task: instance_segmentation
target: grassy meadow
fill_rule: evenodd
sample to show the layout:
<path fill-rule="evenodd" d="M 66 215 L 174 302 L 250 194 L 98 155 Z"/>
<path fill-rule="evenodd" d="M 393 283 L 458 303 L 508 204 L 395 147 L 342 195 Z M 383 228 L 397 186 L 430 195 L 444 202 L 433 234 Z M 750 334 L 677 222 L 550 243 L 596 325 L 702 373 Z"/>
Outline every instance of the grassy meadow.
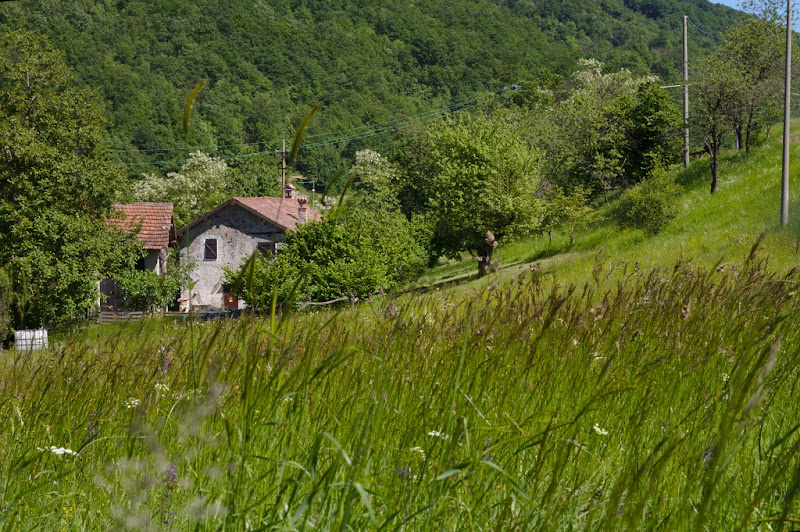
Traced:
<path fill-rule="evenodd" d="M 416 297 L 369 301 L 354 309 L 190 324 L 158 319 L 78 331 L 44 352 L 4 352 L 0 390 L 0 500 L 2 530 L 314 530 L 337 529 L 447 530 L 612 529 L 716 530 L 791 527 L 800 520 L 797 504 L 800 485 L 800 401 L 796 392 L 800 339 L 800 315 L 795 311 L 798 270 L 780 275 L 768 271 L 757 248 L 739 264 L 704 268 L 685 261 L 664 270 L 630 271 L 609 290 L 602 289 L 608 266 L 599 259 L 585 284 L 562 286 L 534 266 L 505 284 L 459 293 L 436 291 Z"/>

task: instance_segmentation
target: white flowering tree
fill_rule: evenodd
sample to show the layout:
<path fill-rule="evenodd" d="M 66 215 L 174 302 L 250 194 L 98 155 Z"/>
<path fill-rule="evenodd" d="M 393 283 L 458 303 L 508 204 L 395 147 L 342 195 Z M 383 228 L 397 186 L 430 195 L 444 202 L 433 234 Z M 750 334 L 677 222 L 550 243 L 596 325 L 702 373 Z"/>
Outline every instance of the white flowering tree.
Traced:
<path fill-rule="evenodd" d="M 223 160 L 211 157 L 205 153 L 199 151 L 191 154 L 179 172 L 170 172 L 164 177 L 152 173 L 143 175 L 143 179 L 134 184 L 133 193 L 135 201 L 170 202 L 174 204 L 174 215 L 176 227 L 181 227 L 199 215 L 225 200 L 231 193 L 227 178 L 228 166 Z"/>
<path fill-rule="evenodd" d="M 355 163 L 351 169 L 351 173 L 355 176 L 354 187 L 361 192 L 358 203 L 366 207 L 388 210 L 395 210 L 399 208 L 397 196 L 399 177 L 399 172 L 396 165 L 377 152 L 369 149 L 365 149 L 357 152 L 355 156 Z"/>

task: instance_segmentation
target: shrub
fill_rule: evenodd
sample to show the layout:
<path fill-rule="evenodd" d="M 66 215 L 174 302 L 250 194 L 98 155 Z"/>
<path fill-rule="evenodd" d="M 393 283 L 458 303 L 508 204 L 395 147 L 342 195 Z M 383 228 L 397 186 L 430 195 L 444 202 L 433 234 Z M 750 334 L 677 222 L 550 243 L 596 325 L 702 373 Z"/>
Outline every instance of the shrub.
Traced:
<path fill-rule="evenodd" d="M 427 261 L 426 249 L 416 239 L 415 227 L 401 214 L 383 211 L 356 210 L 348 212 L 340 219 L 329 218 L 321 222 L 312 222 L 299 227 L 296 233 L 286 233 L 286 245 L 275 259 L 269 260 L 257 256 L 252 275 L 245 270 L 240 277 L 237 272 L 227 271 L 225 283 L 234 288 L 249 305 L 267 309 L 276 290 L 279 302 L 286 302 L 299 279 L 294 298 L 301 301 L 326 301 L 350 295 L 363 298 L 382 290 L 390 290 L 402 282 L 416 279 Z M 300 274 L 307 269 L 307 274 L 300 280 Z"/>
<path fill-rule="evenodd" d="M 623 227 L 630 227 L 642 230 L 650 234 L 656 234 L 676 216 L 678 211 L 677 197 L 681 189 L 672 176 L 661 168 L 652 172 L 649 177 L 623 194 L 617 210 L 617 221 Z"/>
<path fill-rule="evenodd" d="M 12 289 L 12 285 L 9 277 L 5 270 L 0 269 L 0 342 L 4 341 L 11 333 L 13 302 L 14 295 Z"/>
<path fill-rule="evenodd" d="M 177 295 L 183 287 L 188 284 L 190 271 L 193 265 L 183 265 L 178 263 L 175 253 L 170 253 L 167 275 L 162 276 L 153 271 L 130 270 L 117 275 L 114 279 L 117 285 L 120 302 L 120 308 L 126 310 L 145 311 L 154 308 L 163 308 L 168 307 L 175 303 Z"/>

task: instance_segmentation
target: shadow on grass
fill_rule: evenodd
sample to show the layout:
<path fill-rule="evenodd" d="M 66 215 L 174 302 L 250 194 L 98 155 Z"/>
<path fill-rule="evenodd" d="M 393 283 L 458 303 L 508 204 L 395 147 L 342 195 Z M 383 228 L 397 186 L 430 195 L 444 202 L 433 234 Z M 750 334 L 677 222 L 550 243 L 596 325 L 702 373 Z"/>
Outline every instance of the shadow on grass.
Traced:
<path fill-rule="evenodd" d="M 568 246 L 548 246 L 541 249 L 535 250 L 529 255 L 514 264 L 523 263 L 530 263 L 536 261 L 544 260 L 569 251 L 572 249 Z"/>
<path fill-rule="evenodd" d="M 678 184 L 687 189 L 693 189 L 708 184 L 710 187 L 711 173 L 708 157 L 704 155 L 702 158 L 693 161 L 688 168 L 680 172 L 676 179 Z"/>
<path fill-rule="evenodd" d="M 468 283 L 479 278 L 480 277 L 477 271 L 469 274 L 454 274 L 437 281 L 425 285 L 408 287 L 393 294 L 397 296 L 411 294 L 420 294 L 444 288 L 453 287 Z"/>

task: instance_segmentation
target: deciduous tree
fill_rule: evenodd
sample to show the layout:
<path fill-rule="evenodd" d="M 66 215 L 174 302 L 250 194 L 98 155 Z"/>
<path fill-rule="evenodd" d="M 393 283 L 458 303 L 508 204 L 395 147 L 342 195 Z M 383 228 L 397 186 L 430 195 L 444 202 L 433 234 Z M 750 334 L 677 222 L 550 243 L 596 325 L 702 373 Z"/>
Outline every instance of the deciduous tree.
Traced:
<path fill-rule="evenodd" d="M 776 23 L 768 20 L 756 17 L 746 17 L 730 31 L 725 42 L 716 55 L 739 76 L 737 98 L 731 110 L 734 130 L 737 137 L 739 147 L 749 153 L 754 130 L 764 126 L 776 120 L 780 114 L 785 46 L 785 30 Z"/>
<path fill-rule="evenodd" d="M 718 163 L 720 151 L 725 135 L 731 132 L 733 122 L 731 118 L 736 105 L 739 100 L 742 87 L 736 71 L 728 65 L 717 56 L 711 56 L 702 60 L 698 66 L 695 81 L 692 86 L 697 111 L 693 119 L 696 132 L 701 139 L 709 156 L 711 171 L 710 192 L 714 193 L 718 186 Z"/>
<path fill-rule="evenodd" d="M 196 217 L 230 197 L 231 193 L 226 177 L 228 168 L 225 162 L 199 151 L 191 154 L 188 160 L 184 163 L 179 172 L 170 172 L 165 177 L 153 173 L 147 174 L 139 181 L 134 184 L 133 194 L 136 201 L 171 202 L 174 206 L 174 217 L 176 226 L 181 227 Z"/>
<path fill-rule="evenodd" d="M 133 264 L 138 252 L 133 236 L 122 234 L 104 222 L 124 182 L 118 167 L 110 162 L 104 143 L 107 123 L 93 92 L 78 85 L 61 52 L 56 50 L 41 36 L 34 33 L 12 32 L 3 37 L 0 47 L 0 261 L 11 278 L 17 308 L 15 326 L 37 326 L 75 316 L 94 303 L 97 296 L 97 280 L 112 273 L 125 264 Z"/>
<path fill-rule="evenodd" d="M 434 231 L 433 247 L 438 253 L 452 256 L 467 251 L 475 254 L 478 259 L 479 275 L 488 273 L 496 243 L 508 235 L 526 235 L 538 229 L 540 202 L 535 195 L 541 172 L 541 154 L 524 142 L 516 122 L 507 114 L 499 113 L 491 117 L 480 115 L 464 117 L 453 123 L 430 128 L 421 136 L 418 145 L 421 151 L 408 171 L 407 182 L 422 193 L 414 196 L 426 198 L 421 210 L 433 219 Z M 490 232 L 493 238 L 486 238 Z"/>

